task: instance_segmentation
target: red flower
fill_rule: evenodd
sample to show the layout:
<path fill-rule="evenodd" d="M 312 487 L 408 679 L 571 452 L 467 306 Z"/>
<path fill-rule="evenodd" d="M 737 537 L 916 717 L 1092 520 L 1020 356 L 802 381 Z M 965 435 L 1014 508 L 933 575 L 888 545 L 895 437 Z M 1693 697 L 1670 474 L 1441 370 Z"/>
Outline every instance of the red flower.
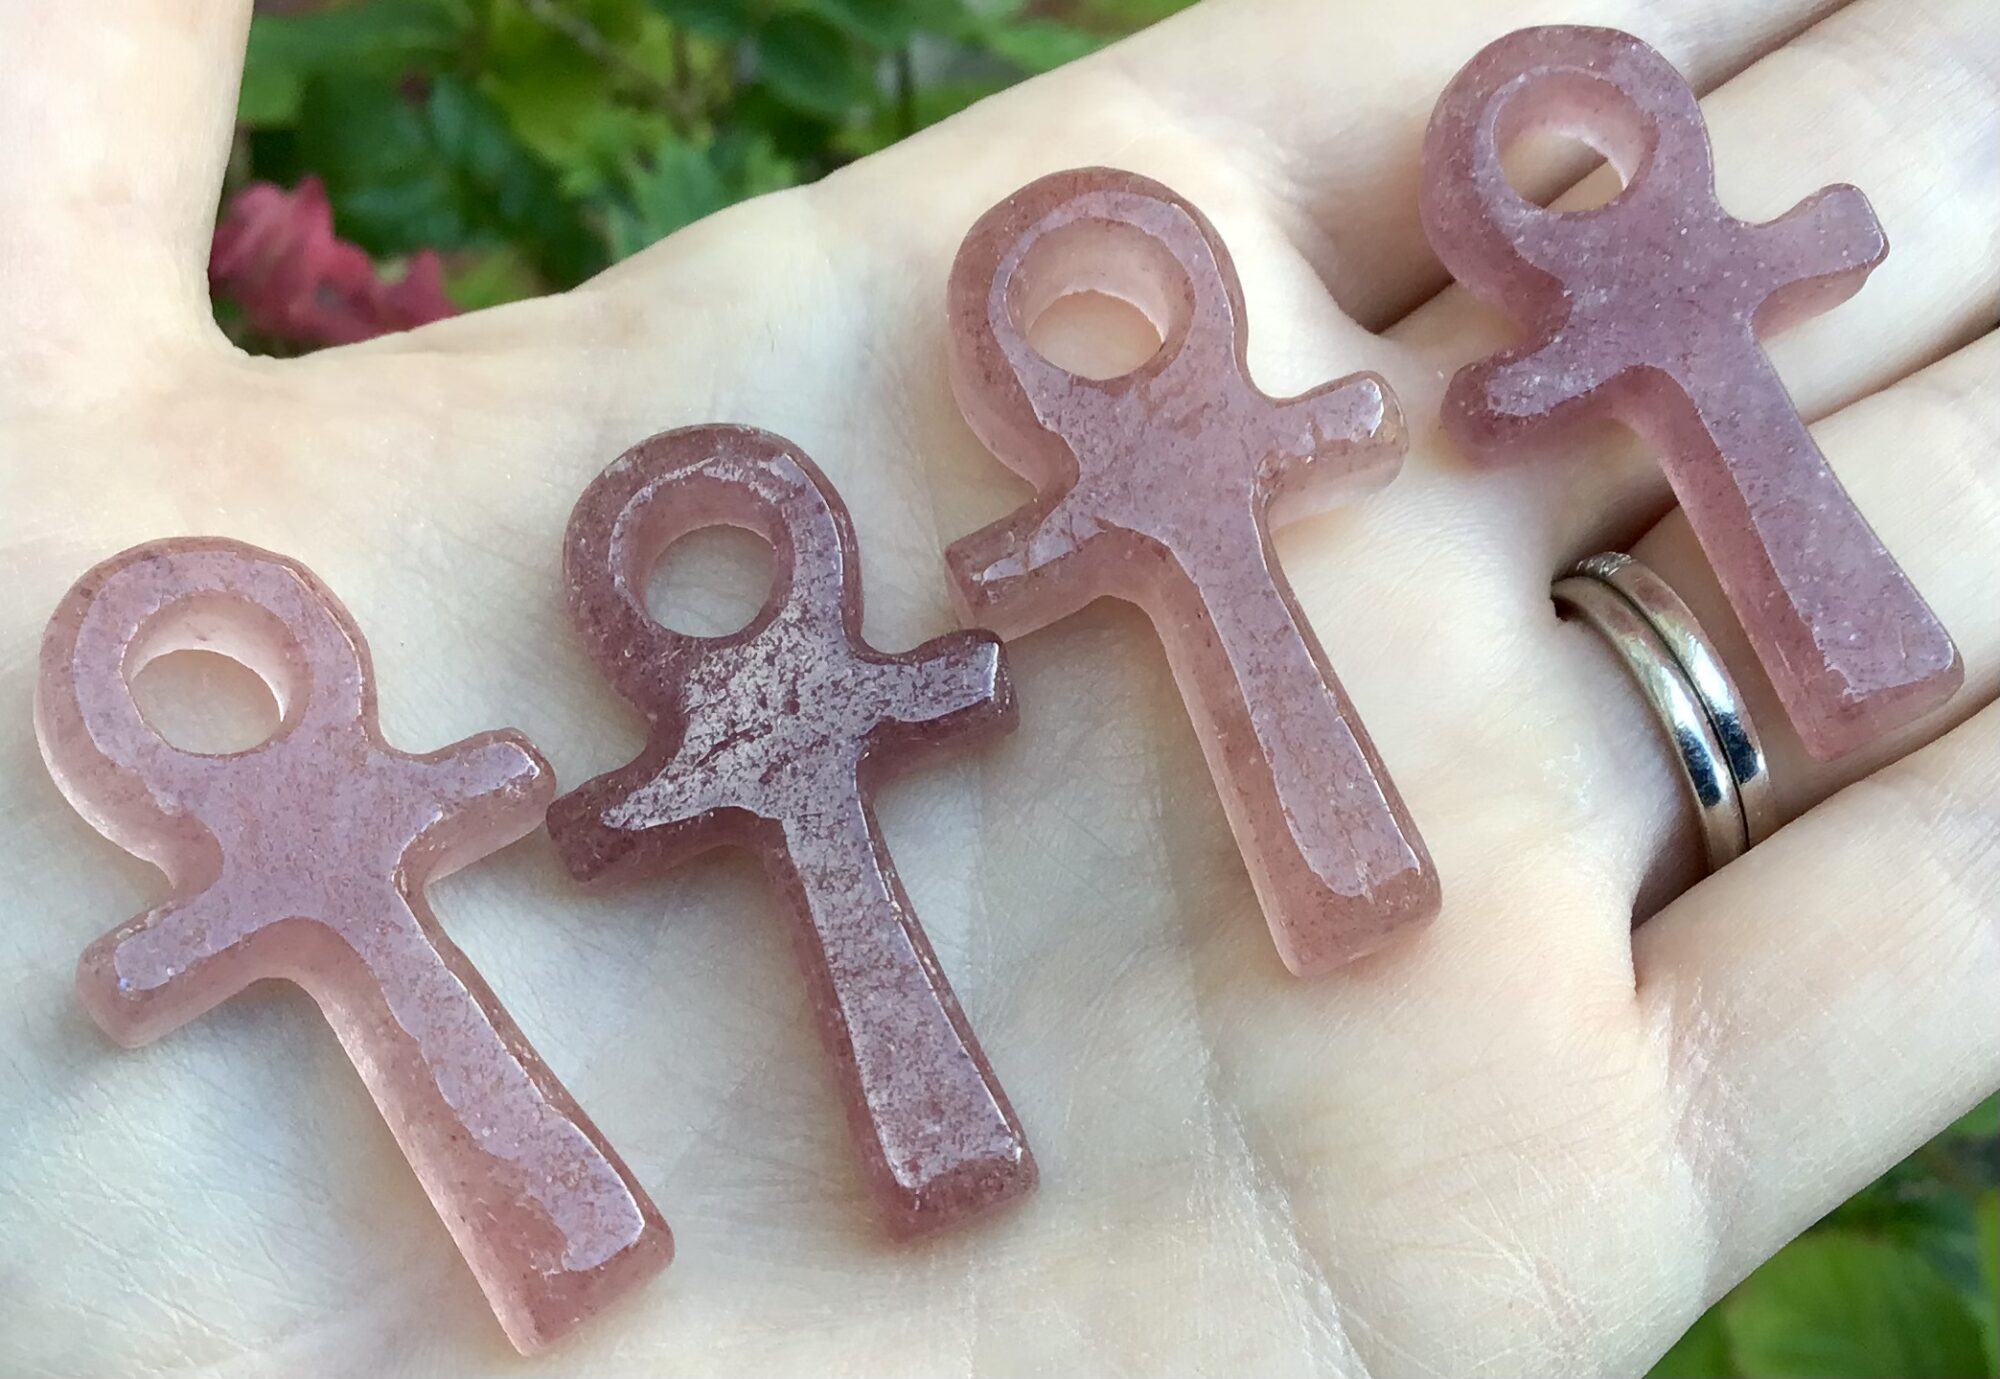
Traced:
<path fill-rule="evenodd" d="M 433 249 L 415 255 L 398 281 L 384 282 L 372 260 L 359 247 L 335 237 L 329 201 L 318 177 L 307 177 L 292 193 L 261 181 L 245 187 L 229 203 L 213 237 L 209 274 L 213 292 L 237 304 L 256 331 L 305 347 L 346 344 L 421 325 L 456 313 L 442 289 L 442 263 Z"/>

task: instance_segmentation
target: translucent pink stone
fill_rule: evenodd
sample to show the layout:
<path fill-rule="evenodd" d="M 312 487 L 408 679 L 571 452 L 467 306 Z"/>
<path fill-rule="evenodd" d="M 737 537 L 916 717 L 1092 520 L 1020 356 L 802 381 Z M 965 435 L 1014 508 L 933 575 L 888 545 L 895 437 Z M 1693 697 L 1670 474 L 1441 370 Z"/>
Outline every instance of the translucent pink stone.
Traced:
<path fill-rule="evenodd" d="M 1157 627 L 1283 962 L 1296 974 L 1317 974 L 1370 951 L 1438 910 L 1440 885 L 1423 843 L 1274 559 L 1267 528 L 1393 478 L 1405 446 L 1402 418 L 1386 383 L 1363 373 L 1282 401 L 1261 393 L 1246 372 L 1247 327 L 1240 286 L 1225 246 L 1201 213 L 1164 186 L 1129 173 L 1101 168 L 1057 173 L 1019 190 L 979 219 L 960 248 L 950 281 L 951 378 L 962 411 L 985 446 L 1037 487 L 1037 498 L 1011 516 L 954 544 L 947 555 L 963 617 L 1012 637 L 1043 627 L 1106 595 L 1137 603 Z M 1071 374 L 1037 354 L 1026 333 L 1051 302 L 1084 290 L 1121 298 L 1147 314 L 1165 343 L 1153 358 L 1128 374 L 1102 381 Z"/>
<path fill-rule="evenodd" d="M 367 648 L 351 617 L 308 571 L 288 559 L 230 541 L 182 538 L 136 547 L 92 569 L 64 598 L 45 633 L 36 706 L 37 737 L 57 785 L 103 835 L 167 873 L 169 899 L 90 945 L 78 969 L 79 994 L 94 1019 L 117 1041 L 134 1047 L 175 1029 L 262 977 L 295 981 L 319 1003 L 514 1343 L 526 1353 L 547 1344 L 670 1262 L 672 1239 L 650 1200 L 514 1025 L 477 972 L 439 927 L 423 896 L 429 880 L 493 852 L 536 827 L 554 785 L 547 763 L 518 733 L 492 732 L 423 757 L 401 753 L 382 742 Z M 219 651 L 257 670 L 274 690 L 282 720 L 269 741 L 237 754 L 202 756 L 169 745 L 142 718 L 127 680 L 156 656 L 190 647 Z"/>
<path fill-rule="evenodd" d="M 1757 339 L 1847 299 L 1887 253 L 1886 239 L 1865 197 L 1851 185 L 1827 188 L 1767 225 L 1737 221 L 1718 205 L 1706 128 L 1693 91 L 1665 59 L 1635 38 L 1614 30 L 1561 26 L 1518 30 L 1483 49 L 1448 86 L 1431 119 L 1424 152 L 1422 218 L 1434 250 L 1462 283 L 1521 323 L 1526 342 L 1461 370 L 1444 399 L 1444 424 L 1461 445 L 1475 452 L 1534 445 L 1566 425 L 1608 414 L 1640 432 L 1658 451 L 1675 493 L 1799 735 L 1815 757 L 1834 758 L 1943 704 L 1964 675 L 1950 637 L 1851 501 L 1818 450 Z M 1514 191 L 1501 166 L 1508 141 L 1535 130 L 1568 134 L 1596 146 L 1623 172 L 1626 188 L 1602 208 L 1547 211 Z"/>
<path fill-rule="evenodd" d="M 863 1172 L 896 1229 L 909 1233 L 943 1226 L 1032 1189 L 1037 1172 L 1020 1126 L 937 964 L 885 848 L 869 802 L 877 782 L 925 749 L 951 738 L 1008 730 L 1016 715 L 997 640 L 984 633 L 960 632 L 892 657 L 861 641 L 862 601 L 851 523 L 837 496 L 805 455 L 778 437 L 746 427 L 704 426 L 655 435 L 614 462 L 584 493 L 572 518 L 564 554 L 572 612 L 589 654 L 652 725 L 649 746 L 639 758 L 556 801 L 548 825 L 566 862 L 581 880 L 620 870 L 662 869 L 721 844 L 756 851 L 787 908 L 825 1049 L 835 1065 Z M 670 631 L 650 616 L 643 594 L 650 567 L 678 536 L 712 525 L 738 525 L 762 535 L 775 551 L 774 589 L 760 613 L 740 632 L 710 639 Z"/>

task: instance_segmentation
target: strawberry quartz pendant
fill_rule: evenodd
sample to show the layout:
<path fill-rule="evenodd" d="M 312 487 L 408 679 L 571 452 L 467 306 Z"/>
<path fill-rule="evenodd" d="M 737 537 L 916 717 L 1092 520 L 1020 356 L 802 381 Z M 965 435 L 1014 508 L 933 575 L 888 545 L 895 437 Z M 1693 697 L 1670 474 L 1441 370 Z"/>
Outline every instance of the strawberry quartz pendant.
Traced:
<path fill-rule="evenodd" d="M 672 1237 L 646 1194 L 521 1034 L 470 962 L 442 931 L 423 897 L 428 881 L 488 855 L 535 828 L 554 787 L 548 765 L 520 734 L 496 731 L 421 757 L 390 748 L 380 737 L 368 650 L 350 615 L 308 571 L 288 559 L 230 541 L 179 538 L 136 547 L 90 570 L 62 601 L 45 632 L 35 710 L 38 739 L 57 786 L 104 836 L 167 873 L 169 898 L 90 945 L 77 970 L 81 1001 L 104 1031 L 126 1046 L 143 1045 L 194 1019 L 262 977 L 294 981 L 317 1001 L 514 1344 L 525 1353 L 545 1346 L 667 1266 Z M 271 739 L 244 752 L 203 756 L 168 744 L 141 716 L 128 680 L 156 656 L 190 647 L 220 651 L 257 671 L 273 689 L 282 717 Z"/>
<path fill-rule="evenodd" d="M 652 727 L 641 757 L 555 801 L 548 824 L 562 856 L 578 879 L 665 869 L 713 847 L 735 844 L 757 854 L 789 919 L 820 1033 L 844 1099 L 858 1161 L 892 1228 L 905 1234 L 944 1228 L 1033 1189 L 1037 1169 L 1018 1121 L 938 965 L 886 849 L 869 802 L 880 780 L 937 745 L 1008 730 L 1016 714 L 998 643 L 988 633 L 958 632 L 896 656 L 863 643 L 859 569 L 849 514 L 815 466 L 789 442 L 749 427 L 703 426 L 655 435 L 615 461 L 584 493 L 571 518 L 564 558 L 572 613 L 589 655 Z M 751 624 L 729 636 L 698 637 L 666 629 L 647 611 L 643 585 L 654 560 L 677 537 L 717 523 L 744 526 L 765 537 L 776 555 L 773 594 Z"/>
<path fill-rule="evenodd" d="M 1317 975 L 1374 950 L 1436 914 L 1439 879 L 1420 836 L 1272 554 L 1269 528 L 1390 480 L 1405 449 L 1402 416 L 1385 382 L 1363 373 L 1282 401 L 1261 393 L 1246 372 L 1247 316 L 1236 274 L 1214 226 L 1170 189 L 1130 173 L 1098 168 L 1053 174 L 1022 189 L 982 216 L 960 247 L 949 285 L 950 375 L 961 411 L 988 450 L 1036 486 L 1036 497 L 1012 516 L 958 541 L 947 554 L 963 619 L 1016 637 L 1063 618 L 1103 595 L 1138 604 L 1157 628 L 1281 958 L 1294 974 Z M 1121 378 L 1085 379 L 1040 357 L 1026 331 L 1056 298 L 1090 289 L 1134 304 L 1157 326 L 1164 344 L 1151 360 Z"/>
<path fill-rule="evenodd" d="M 1887 254 L 1887 242 L 1866 197 L 1850 185 L 1825 188 L 1767 225 L 1736 221 L 1717 202 L 1710 145 L 1696 95 L 1666 59 L 1632 36 L 1608 29 L 1562 26 L 1515 31 L 1480 51 L 1447 88 L 1431 119 L 1424 150 L 1421 215 L 1434 250 L 1461 283 L 1517 320 L 1527 338 L 1520 346 L 1463 368 L 1452 381 L 1442 409 L 1447 432 L 1474 454 L 1527 450 L 1561 428 L 1609 415 L 1647 438 L 1791 722 L 1814 757 L 1832 759 L 1938 708 L 1959 688 L 1964 671 L 1951 638 L 1848 496 L 1817 447 L 1759 344 L 1759 337 L 1846 300 Z M 1604 152 L 1625 176 L 1625 189 L 1602 207 L 1574 211 L 1545 210 L 1513 190 L 1500 163 L 1508 141 L 1537 128 L 1578 134 Z"/>

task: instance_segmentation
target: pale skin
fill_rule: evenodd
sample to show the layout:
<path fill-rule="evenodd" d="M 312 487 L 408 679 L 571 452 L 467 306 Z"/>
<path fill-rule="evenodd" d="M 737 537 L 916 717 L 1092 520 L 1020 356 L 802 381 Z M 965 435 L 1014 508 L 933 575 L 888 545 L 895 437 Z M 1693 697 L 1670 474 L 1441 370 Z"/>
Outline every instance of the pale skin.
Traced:
<path fill-rule="evenodd" d="M 1377 1375 L 1640 1372 L 1714 1296 L 2000 1082 L 2000 613 L 1991 566 L 2000 533 L 2000 176 L 1994 160 L 2000 13 L 1988 0 L 1572 0 L 1566 5 L 1217 0 L 827 180 L 723 213 L 570 293 L 295 362 L 244 358 L 210 324 L 204 270 L 249 7 L 245 0 L 130 0 L 88 16 L 53 0 L 1 3 L 0 178 L 0 881 L 15 903 L 0 1032 L 0 1369 L 8 1373 L 1235 1373 Z M 628 444 L 666 426 L 736 420 L 780 431 L 814 455 L 854 509 L 875 643 L 901 650 L 951 625 L 941 551 L 1027 494 L 959 421 L 942 370 L 943 281 L 960 236 L 986 206 L 1042 172 L 1098 162 L 1169 183 L 1216 221 L 1245 279 L 1253 374 L 1275 394 L 1374 368 L 1399 391 L 1414 437 L 1403 475 L 1381 494 L 1281 533 L 1280 557 L 1438 861 L 1446 905 L 1430 929 L 1323 981 L 1300 983 L 1279 966 L 1152 630 L 1133 609 L 1102 603 L 1011 648 L 1023 726 L 1005 742 L 920 764 L 880 804 L 909 891 L 1042 1161 L 1040 1194 L 946 1239 L 899 1246 L 880 1233 L 855 1170 L 779 915 L 747 858 L 718 856 L 661 881 L 580 894 L 539 834 L 434 888 L 437 912 L 675 1225 L 674 1268 L 541 1360 L 518 1362 L 326 1027 L 295 990 L 259 987 L 142 1052 L 114 1048 L 72 999 L 75 955 L 162 889 L 68 809 L 38 762 L 28 708 L 42 622 L 78 573 L 130 543 L 184 532 L 235 536 L 300 558 L 342 595 L 373 642 L 390 740 L 423 751 L 502 724 L 524 728 L 570 785 L 632 756 L 642 733 L 570 638 L 559 590 L 561 524 L 586 481 Z M 1785 730 L 1648 455 L 1611 433 L 1505 468 L 1469 462 L 1435 428 L 1443 380 L 1507 337 L 1496 318 L 1445 283 L 1416 226 L 1417 143 L 1438 90 L 1486 39 L 1549 19 L 1626 26 L 1663 49 L 1704 92 L 1726 207 L 1762 219 L 1835 180 L 1867 190 L 1894 248 L 1860 296 L 1777 340 L 1772 355 L 1838 474 L 1959 642 L 1967 686 L 1944 712 L 1853 760 L 1811 764 Z M 1556 621 L 1546 586 L 1569 561 L 1610 545 L 1636 549 L 1707 618 L 1756 704 L 1789 826 L 1704 881 L 1675 772 L 1642 702 L 1590 630 Z M 744 541 L 711 541 L 678 567 L 685 616 L 749 580 Z M 1072 348 L 1107 347 L 1081 312 Z"/>

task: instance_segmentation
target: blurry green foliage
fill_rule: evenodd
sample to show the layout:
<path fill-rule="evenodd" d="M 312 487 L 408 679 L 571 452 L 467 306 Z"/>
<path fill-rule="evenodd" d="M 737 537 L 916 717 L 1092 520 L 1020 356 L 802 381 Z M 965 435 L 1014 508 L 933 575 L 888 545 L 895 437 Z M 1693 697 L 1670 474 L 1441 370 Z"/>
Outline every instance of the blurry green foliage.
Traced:
<path fill-rule="evenodd" d="M 2000 1098 L 1992 1098 L 1835 1211 L 1740 1284 L 1692 1328 L 1652 1372 L 1655 1379 L 1992 1379 L 2000 1374 Z"/>
<path fill-rule="evenodd" d="M 237 178 L 291 186 L 310 173 L 325 181 L 339 233 L 386 262 L 426 247 L 444 252 L 451 296 L 467 308 L 570 285 L 726 204 L 819 177 L 1023 77 L 1068 61 L 1188 3 L 1177 0 L 1019 0 L 325 0 L 259 6 L 240 103 Z"/>
<path fill-rule="evenodd" d="M 386 261 L 429 247 L 445 251 L 453 300 L 474 309 L 569 285 L 732 202 L 811 179 L 939 120 L 1026 75 L 1054 67 L 1183 6 L 1182 0 L 863 0 L 294 0 L 283 12 L 256 15 L 242 93 L 236 179 L 293 185 L 309 174 L 324 179 L 340 233 Z M 2000 1378 L 2000 1100 L 1992 1100 L 1856 1197 L 1750 1277 L 1697 1323 L 1653 1372 L 1664 1379 L 1892 1376 L 1901 1379 Z"/>

